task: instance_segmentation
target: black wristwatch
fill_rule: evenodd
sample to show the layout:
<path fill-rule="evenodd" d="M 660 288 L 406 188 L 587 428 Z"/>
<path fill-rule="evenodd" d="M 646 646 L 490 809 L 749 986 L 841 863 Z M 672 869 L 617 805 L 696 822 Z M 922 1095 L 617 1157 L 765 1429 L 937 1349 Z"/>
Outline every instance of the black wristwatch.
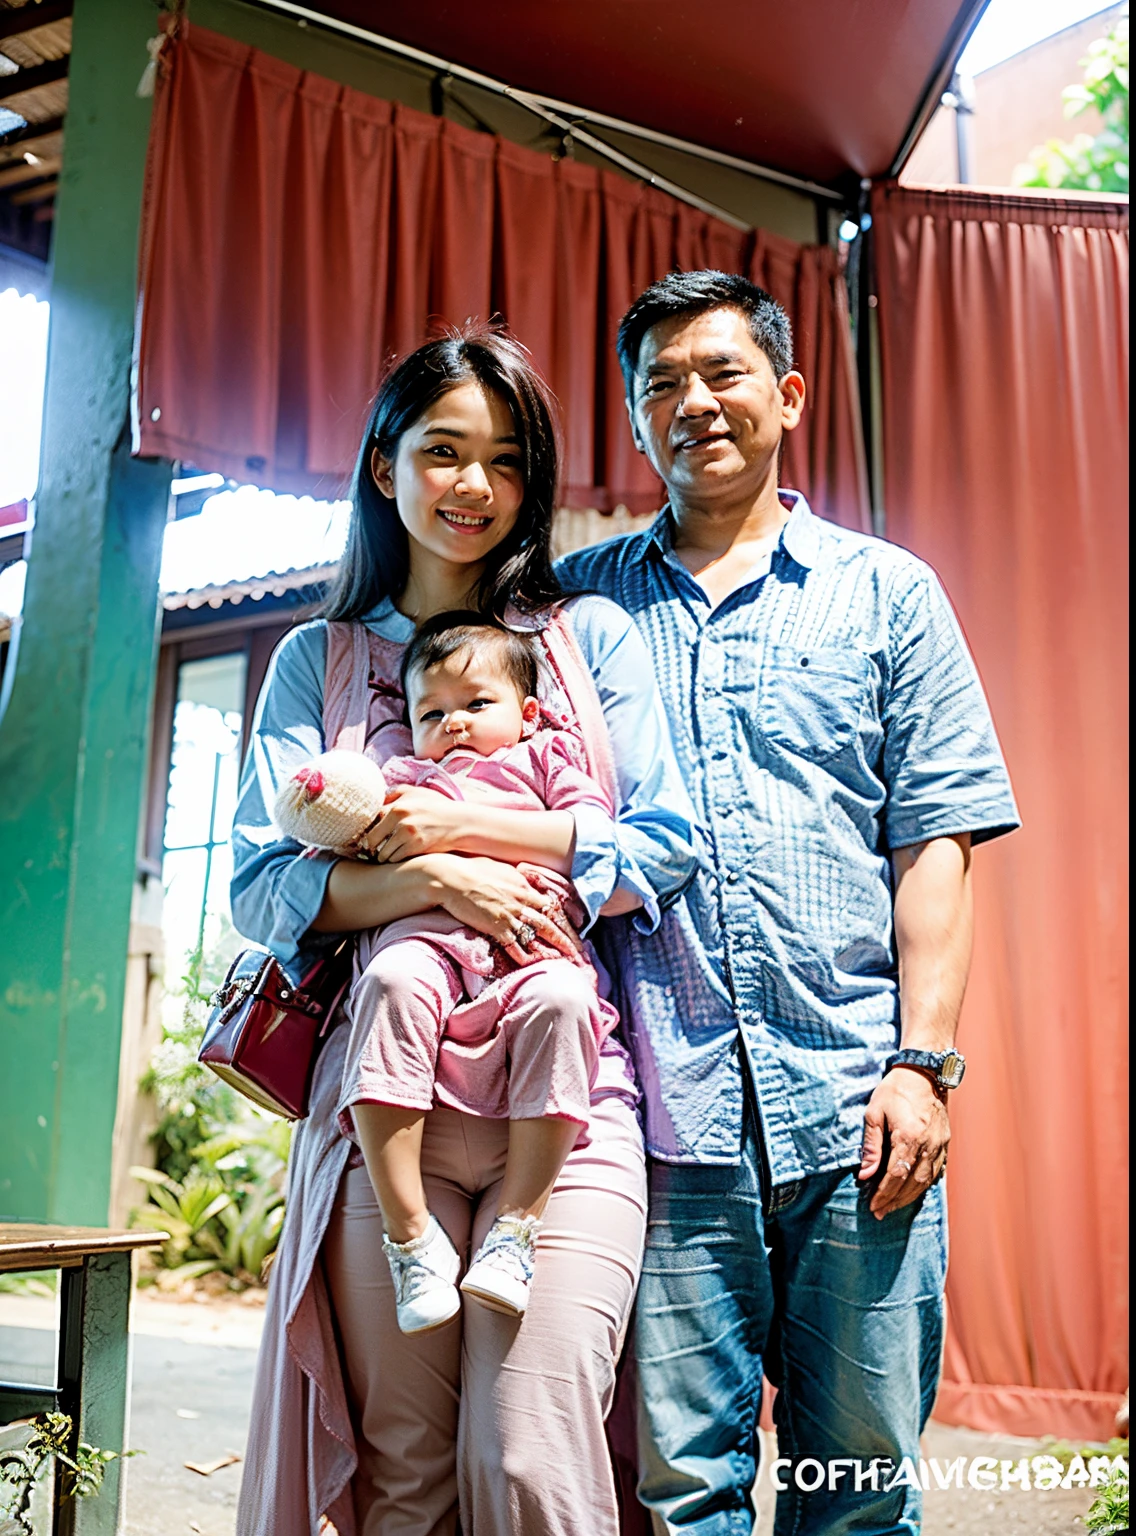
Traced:
<path fill-rule="evenodd" d="M 908 1049 L 902 1049 L 887 1058 L 884 1065 L 885 1073 L 897 1066 L 904 1066 L 926 1072 L 942 1090 L 956 1089 L 963 1080 L 966 1063 L 961 1053 L 953 1050 L 946 1052 L 930 1052 Z"/>

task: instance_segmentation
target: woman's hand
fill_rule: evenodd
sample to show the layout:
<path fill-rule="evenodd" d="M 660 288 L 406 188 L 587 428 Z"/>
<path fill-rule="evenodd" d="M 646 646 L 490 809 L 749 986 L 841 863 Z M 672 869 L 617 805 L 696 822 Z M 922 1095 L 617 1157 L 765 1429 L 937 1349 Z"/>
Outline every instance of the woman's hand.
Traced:
<path fill-rule="evenodd" d="M 555 910 L 559 905 L 555 897 L 536 889 L 514 866 L 489 858 L 442 855 L 429 860 L 429 872 L 436 885 L 436 903 L 460 922 L 494 939 L 517 964 L 531 963 L 537 956 L 526 951 L 536 935 L 571 960 L 582 947 L 574 932 Z"/>
<path fill-rule="evenodd" d="M 465 825 L 465 805 L 431 789 L 409 785 L 398 785 L 389 790 L 382 816 L 359 843 L 360 851 L 369 851 L 376 863 L 400 862 L 427 854 L 453 852 Z"/>
<path fill-rule="evenodd" d="M 526 862 L 541 865 L 568 877 L 571 873 L 575 843 L 575 820 L 571 812 L 505 808 L 474 798 L 459 802 L 428 788 L 407 785 L 392 787 L 382 816 L 358 847 L 378 863 L 397 863 L 428 854 L 458 853 L 511 863 Z"/>

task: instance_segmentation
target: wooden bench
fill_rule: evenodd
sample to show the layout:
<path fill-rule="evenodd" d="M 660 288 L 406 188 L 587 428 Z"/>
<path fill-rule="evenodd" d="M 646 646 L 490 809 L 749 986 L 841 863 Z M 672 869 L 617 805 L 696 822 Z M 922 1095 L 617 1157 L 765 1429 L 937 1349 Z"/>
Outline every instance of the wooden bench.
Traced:
<path fill-rule="evenodd" d="M 126 1448 L 129 1371 L 129 1312 L 132 1251 L 161 1244 L 164 1233 L 28 1224 L 0 1224 L 0 1273 L 50 1269 L 61 1270 L 58 1347 L 54 1387 L 0 1382 L 0 1426 L 52 1410 L 71 1417 L 73 1440 L 120 1452 Z M 53 1536 L 114 1536 L 119 1527 L 121 1461 L 110 1462 L 100 1495 L 61 1506 L 54 1498 Z"/>

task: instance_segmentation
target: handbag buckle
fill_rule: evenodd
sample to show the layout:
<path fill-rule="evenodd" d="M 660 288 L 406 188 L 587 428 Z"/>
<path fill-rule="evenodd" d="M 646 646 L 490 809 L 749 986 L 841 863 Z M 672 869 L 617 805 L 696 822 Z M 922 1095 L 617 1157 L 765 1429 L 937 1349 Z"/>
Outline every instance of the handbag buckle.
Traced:
<path fill-rule="evenodd" d="M 209 1008 L 225 1010 L 234 1002 L 247 996 L 253 989 L 253 982 L 246 976 L 222 983 L 212 995 L 209 1000 Z"/>

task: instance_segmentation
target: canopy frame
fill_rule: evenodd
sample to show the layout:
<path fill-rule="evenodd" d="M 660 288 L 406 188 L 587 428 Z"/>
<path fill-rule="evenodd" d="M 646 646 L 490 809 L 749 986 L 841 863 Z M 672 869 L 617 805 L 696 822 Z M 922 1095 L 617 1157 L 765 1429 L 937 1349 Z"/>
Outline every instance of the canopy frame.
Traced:
<path fill-rule="evenodd" d="M 560 129 L 596 153 L 653 186 L 739 229 L 751 228 L 747 223 L 668 179 L 579 127 L 583 121 L 740 171 L 797 190 L 813 198 L 842 206 L 847 200 L 845 194 L 817 182 L 762 165 L 627 121 L 510 85 L 498 79 L 371 30 L 320 12 L 295 0 L 249 0 L 252 5 L 292 17 L 299 23 L 321 27 L 417 64 L 437 74 L 465 82 L 508 99 Z M 988 0 L 974 0 L 980 10 Z"/>

